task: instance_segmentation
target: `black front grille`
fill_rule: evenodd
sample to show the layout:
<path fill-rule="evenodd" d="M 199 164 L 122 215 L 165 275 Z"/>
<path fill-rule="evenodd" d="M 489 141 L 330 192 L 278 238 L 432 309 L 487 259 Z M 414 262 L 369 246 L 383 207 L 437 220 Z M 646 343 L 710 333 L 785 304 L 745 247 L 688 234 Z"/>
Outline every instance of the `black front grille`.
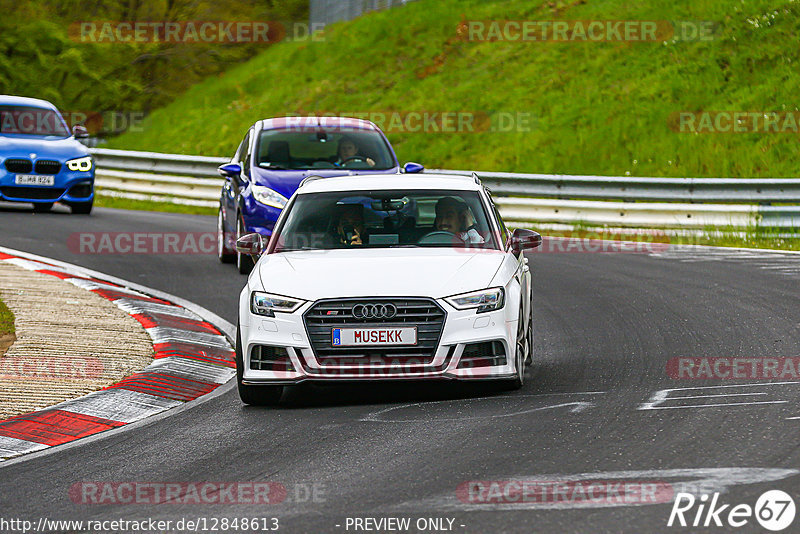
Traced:
<path fill-rule="evenodd" d="M 5 187 L 1 187 L 0 192 L 4 197 L 16 199 L 45 200 L 56 200 L 61 197 L 65 190 L 64 188 L 27 187 L 22 187 L 9 186 Z"/>
<path fill-rule="evenodd" d="M 304 321 L 314 353 L 320 365 L 324 367 L 348 365 L 421 366 L 430 365 L 433 360 L 443 328 L 446 314 L 442 308 L 431 299 L 418 298 L 414 299 L 384 298 L 362 298 L 319 301 L 304 314 Z M 408 327 L 413 326 L 417 328 L 417 346 L 353 347 L 332 347 L 332 328 L 375 327 Z M 390 319 L 358 319 L 353 316 L 352 309 L 358 303 L 381 304 L 393 304 L 397 309 L 397 315 Z"/>
<path fill-rule="evenodd" d="M 254 345 L 251 350 L 250 365 L 251 369 L 258 370 L 281 371 L 294 371 L 289 355 L 286 349 L 282 347 L 259 345 Z"/>
<path fill-rule="evenodd" d="M 507 361 L 503 344 L 499 341 L 486 342 L 467 344 L 464 348 L 461 358 L 458 365 L 459 369 L 467 368 L 506 365 Z"/>
<path fill-rule="evenodd" d="M 84 182 L 78 184 L 71 187 L 68 193 L 70 196 L 78 198 L 83 198 L 91 196 L 92 192 L 92 182 Z"/>
<path fill-rule="evenodd" d="M 37 174 L 54 175 L 58 173 L 61 169 L 61 163 L 57 161 L 53 160 L 40 160 L 35 162 L 35 171 Z"/>
<path fill-rule="evenodd" d="M 33 169 L 31 160 L 25 159 L 7 159 L 4 164 L 7 171 L 14 173 L 30 173 Z"/>

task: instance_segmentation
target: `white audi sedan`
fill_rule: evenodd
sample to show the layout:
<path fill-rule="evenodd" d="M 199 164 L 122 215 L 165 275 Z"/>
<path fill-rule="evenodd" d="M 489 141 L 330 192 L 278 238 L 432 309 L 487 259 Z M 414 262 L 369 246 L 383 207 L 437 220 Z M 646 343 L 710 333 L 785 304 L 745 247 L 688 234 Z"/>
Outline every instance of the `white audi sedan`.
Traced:
<path fill-rule="evenodd" d="M 264 405 L 278 402 L 285 386 L 307 381 L 450 380 L 498 380 L 515 389 L 523 384 L 525 365 L 531 362 L 533 346 L 531 277 L 524 251 L 541 245 L 541 235 L 521 228 L 509 234 L 488 192 L 477 176 L 396 174 L 305 179 L 283 210 L 268 245 L 259 234 L 246 234 L 236 243 L 239 251 L 259 258 L 240 297 L 237 342 L 237 374 L 240 397 L 245 404 Z"/>

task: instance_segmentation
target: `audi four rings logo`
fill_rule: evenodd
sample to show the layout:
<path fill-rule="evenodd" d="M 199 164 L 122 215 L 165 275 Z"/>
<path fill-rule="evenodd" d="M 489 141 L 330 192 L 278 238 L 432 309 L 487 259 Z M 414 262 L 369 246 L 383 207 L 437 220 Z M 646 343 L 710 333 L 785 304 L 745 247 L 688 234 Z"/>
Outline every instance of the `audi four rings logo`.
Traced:
<path fill-rule="evenodd" d="M 397 312 L 396 306 L 392 304 L 356 304 L 352 309 L 353 316 L 358 319 L 390 319 L 396 316 Z"/>

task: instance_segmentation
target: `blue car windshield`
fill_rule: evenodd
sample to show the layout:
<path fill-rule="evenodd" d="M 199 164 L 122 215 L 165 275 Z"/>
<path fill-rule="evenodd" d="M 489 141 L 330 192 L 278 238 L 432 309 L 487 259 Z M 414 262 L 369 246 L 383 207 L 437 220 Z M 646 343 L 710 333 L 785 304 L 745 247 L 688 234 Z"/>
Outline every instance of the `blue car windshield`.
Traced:
<path fill-rule="evenodd" d="M 304 194 L 298 195 L 288 209 L 285 220 L 270 244 L 273 253 L 301 250 L 323 250 L 355 248 L 433 247 L 498 249 L 487 213 L 477 193 L 472 191 L 420 190 L 396 191 L 359 191 Z"/>
<path fill-rule="evenodd" d="M 28 106 L 1 105 L 0 110 L 0 134 L 28 135 L 37 136 L 51 136 L 63 138 L 71 136 L 58 112 L 51 109 Z"/>
<path fill-rule="evenodd" d="M 255 147 L 256 163 L 259 167 L 278 170 L 283 169 L 303 170 L 314 169 L 383 170 L 387 170 L 396 166 L 396 162 L 383 136 L 378 131 L 353 128 L 291 128 L 263 130 Z"/>

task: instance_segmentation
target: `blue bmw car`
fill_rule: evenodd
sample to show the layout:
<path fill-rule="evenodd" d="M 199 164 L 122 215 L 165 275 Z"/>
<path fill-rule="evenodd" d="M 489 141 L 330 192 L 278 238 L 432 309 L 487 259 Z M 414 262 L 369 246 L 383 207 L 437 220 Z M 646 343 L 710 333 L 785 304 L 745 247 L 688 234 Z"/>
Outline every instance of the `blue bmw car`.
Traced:
<path fill-rule="evenodd" d="M 359 174 L 395 174 L 401 172 L 395 153 L 382 131 L 373 123 L 365 120 L 346 118 L 313 116 L 276 118 L 258 121 L 249 128 L 230 163 L 220 166 L 218 171 L 226 180 L 221 192 L 218 220 L 218 256 L 221 262 L 235 262 L 241 274 L 248 274 L 254 265 L 250 256 L 235 252 L 236 238 L 248 233 L 259 233 L 269 238 L 282 210 L 303 179 L 309 176 L 329 177 Z M 408 173 L 420 172 L 424 167 L 415 163 L 407 163 L 402 170 Z"/>
<path fill-rule="evenodd" d="M 0 200 L 7 201 L 32 203 L 35 211 L 42 212 L 50 210 L 55 202 L 61 202 L 71 208 L 72 213 L 89 214 L 93 207 L 95 167 L 87 148 L 75 139 L 88 136 L 85 128 L 78 125 L 70 132 L 62 116 L 54 105 L 44 100 L 14 96 L 0 95 Z"/>

